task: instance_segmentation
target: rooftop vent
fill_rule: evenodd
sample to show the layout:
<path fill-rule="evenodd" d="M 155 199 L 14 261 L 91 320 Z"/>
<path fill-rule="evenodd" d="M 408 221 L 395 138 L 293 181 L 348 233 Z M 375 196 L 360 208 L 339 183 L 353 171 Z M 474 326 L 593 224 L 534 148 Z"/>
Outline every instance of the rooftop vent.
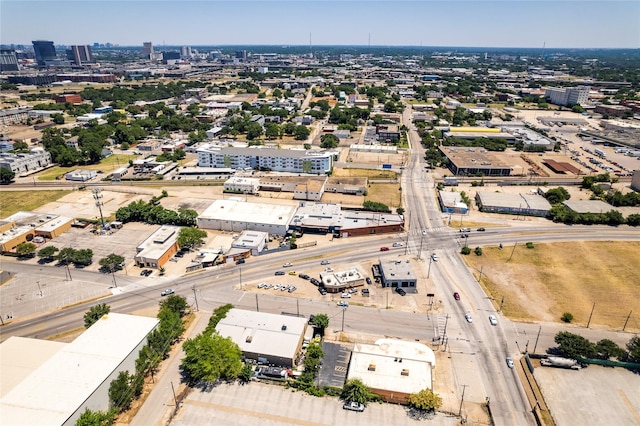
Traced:
<path fill-rule="evenodd" d="M 283 331 L 287 330 L 287 328 L 286 324 L 283 324 L 281 328 L 282 332 Z"/>
<path fill-rule="evenodd" d="M 249 336 L 247 336 L 245 341 L 247 342 L 245 343 L 251 343 L 252 341 L 252 337 L 250 334 Z"/>
<path fill-rule="evenodd" d="M 376 365 L 374 364 L 369 364 L 368 369 L 368 371 L 376 371 Z"/>
<path fill-rule="evenodd" d="M 408 369 L 404 369 L 401 371 L 401 375 L 404 376 L 409 376 L 409 371 Z"/>

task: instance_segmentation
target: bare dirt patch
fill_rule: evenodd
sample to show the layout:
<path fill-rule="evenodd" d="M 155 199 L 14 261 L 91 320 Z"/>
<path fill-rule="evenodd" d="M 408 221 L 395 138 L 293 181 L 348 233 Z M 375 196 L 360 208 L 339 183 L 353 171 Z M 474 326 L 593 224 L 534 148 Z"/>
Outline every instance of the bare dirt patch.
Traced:
<path fill-rule="evenodd" d="M 367 201 L 381 202 L 393 209 L 401 206 L 401 193 L 399 184 L 384 183 L 369 183 L 367 190 L 367 195 L 365 199 Z"/>
<path fill-rule="evenodd" d="M 536 244 L 534 249 L 528 249 L 522 244 L 517 246 L 510 261 L 508 261 L 514 246 L 505 247 L 501 250 L 495 247 L 485 247 L 482 256 L 469 255 L 465 259 L 478 277 L 481 267 L 483 272 L 482 285 L 498 307 L 504 296 L 503 312 L 512 319 L 551 321 L 558 322 L 565 311 L 574 314 L 574 322 L 583 325 L 587 323 L 592 307 L 596 304 L 590 324 L 621 329 L 630 313 L 640 311 L 640 281 L 638 273 L 640 262 L 640 242 L 572 242 L 551 244 Z M 626 330 L 640 330 L 640 316 L 631 315 Z"/>

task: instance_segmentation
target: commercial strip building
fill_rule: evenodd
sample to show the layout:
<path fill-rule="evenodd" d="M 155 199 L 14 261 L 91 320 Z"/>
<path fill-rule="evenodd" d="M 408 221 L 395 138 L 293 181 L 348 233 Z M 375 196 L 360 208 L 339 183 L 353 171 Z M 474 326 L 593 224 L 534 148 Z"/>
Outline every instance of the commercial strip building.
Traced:
<path fill-rule="evenodd" d="M 348 379 L 358 378 L 376 394 L 382 397 L 384 401 L 394 403 L 407 404 L 409 395 L 427 389 L 433 389 L 433 378 L 432 374 L 436 364 L 434 352 L 422 343 L 387 338 L 378 340 L 373 344 L 356 343 L 352 352 L 347 375 Z"/>
<path fill-rule="evenodd" d="M 271 171 L 297 173 L 320 174 L 326 174 L 332 170 L 333 160 L 333 154 L 328 152 L 297 150 L 285 150 L 273 148 L 251 147 L 242 148 L 238 147 L 220 147 L 206 144 L 197 150 L 199 167 L 229 168 L 236 169 L 255 169 Z"/>
<path fill-rule="evenodd" d="M 17 337 L 11 337 L 0 345 L 0 363 L 3 373 L 0 377 L 0 411 L 3 424 L 10 425 L 50 426 L 59 425 L 72 426 L 86 409 L 105 412 L 110 406 L 108 392 L 111 381 L 115 379 L 121 371 L 135 372 L 135 361 L 150 332 L 156 328 L 159 319 L 111 313 L 100 319 L 72 342 L 67 344 Z"/>
<path fill-rule="evenodd" d="M 327 291 L 329 293 L 342 293 L 351 288 L 362 286 L 365 284 L 365 276 L 361 271 L 356 268 L 351 268 L 345 271 L 333 272 L 324 272 L 320 273 L 320 278 L 323 286 Z"/>
<path fill-rule="evenodd" d="M 537 194 L 517 194 L 493 192 L 477 192 L 475 198 L 479 209 L 484 212 L 516 214 L 521 215 L 542 216 L 546 216 L 551 208 L 551 204 L 542 196 Z"/>
<path fill-rule="evenodd" d="M 244 359 L 263 364 L 291 368 L 296 366 L 300 355 L 307 325 L 306 318 L 294 316 L 274 314 L 235 309 L 230 309 L 226 316 L 216 325 L 216 331 L 223 337 L 227 337 L 237 344 L 242 351 Z"/>
<path fill-rule="evenodd" d="M 439 148 L 449 161 L 449 168 L 455 176 L 473 176 L 478 174 L 488 176 L 510 176 L 514 168 L 505 164 L 501 161 L 492 153 L 483 148 L 475 147 L 463 147 L 441 146 Z"/>
<path fill-rule="evenodd" d="M 441 210 L 445 213 L 468 214 L 468 208 L 467 204 L 462 201 L 461 193 L 456 192 L 446 191 L 438 191 L 438 201 L 439 201 Z"/>
<path fill-rule="evenodd" d="M 250 178 L 237 176 L 233 176 L 224 182 L 224 192 L 230 192 L 248 194 L 257 194 L 260 186 L 260 180 L 257 178 Z"/>
<path fill-rule="evenodd" d="M 379 274 L 382 287 L 401 288 L 406 289 L 411 292 L 417 292 L 417 278 L 409 259 L 406 260 L 388 260 L 380 261 L 377 267 Z"/>
<path fill-rule="evenodd" d="M 71 228 L 73 218 L 44 213 L 20 211 L 0 221 L 0 250 L 4 252 L 9 252 L 14 251 L 19 244 L 33 241 L 35 237 L 40 237 L 48 239 L 52 239 L 62 234 Z"/>
<path fill-rule="evenodd" d="M 134 258 L 137 266 L 144 267 L 161 268 L 179 249 L 177 242 L 180 227 L 167 225 L 163 225 L 155 231 L 136 248 L 136 254 Z"/>
<path fill-rule="evenodd" d="M 480 138 L 497 139 L 504 140 L 511 143 L 516 142 L 516 137 L 509 133 L 503 132 L 498 128 L 476 127 L 451 127 L 446 131 L 444 133 L 444 137 L 449 138 L 472 139 Z"/>

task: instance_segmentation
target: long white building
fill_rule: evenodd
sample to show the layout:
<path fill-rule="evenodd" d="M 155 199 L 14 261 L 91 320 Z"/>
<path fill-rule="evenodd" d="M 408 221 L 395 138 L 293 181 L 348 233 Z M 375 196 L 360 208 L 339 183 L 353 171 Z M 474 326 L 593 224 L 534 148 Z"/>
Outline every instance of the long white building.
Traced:
<path fill-rule="evenodd" d="M 16 154 L 4 153 L 0 154 L 0 168 L 9 169 L 19 176 L 43 169 L 52 163 L 52 159 L 51 154 L 42 148 L 32 148 L 29 154 Z"/>
<path fill-rule="evenodd" d="M 577 86 L 579 87 L 559 88 L 546 88 L 545 97 L 549 98 L 551 104 L 567 106 L 565 105 L 586 104 L 588 100 L 589 87 L 585 86 Z"/>
<path fill-rule="evenodd" d="M 226 147 L 220 148 L 209 145 L 205 145 L 197 150 L 199 167 L 243 169 L 248 168 L 282 172 L 320 174 L 326 174 L 332 170 L 333 155 L 328 152 L 297 150 L 288 150 L 272 148 L 252 147 L 243 148 L 237 147 Z"/>
<path fill-rule="evenodd" d="M 197 219 L 198 228 L 237 232 L 241 232 L 245 230 L 260 231 L 276 235 L 285 235 L 296 211 L 296 206 L 266 203 L 252 203 L 229 199 L 214 201 Z"/>

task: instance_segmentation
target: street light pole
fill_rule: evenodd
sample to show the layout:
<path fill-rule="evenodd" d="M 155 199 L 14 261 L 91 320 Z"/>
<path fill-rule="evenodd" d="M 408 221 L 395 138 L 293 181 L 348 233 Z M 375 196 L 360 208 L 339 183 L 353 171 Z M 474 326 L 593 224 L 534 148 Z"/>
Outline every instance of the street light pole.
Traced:
<path fill-rule="evenodd" d="M 96 205 L 99 209 L 101 220 L 102 230 L 104 230 L 105 226 L 103 214 L 101 208 L 103 204 L 102 199 L 103 197 L 101 193 L 101 189 L 100 188 L 96 188 L 92 190 L 93 196 L 96 202 Z"/>
<path fill-rule="evenodd" d="M 39 279 L 37 282 L 37 285 L 39 289 L 39 294 L 41 298 L 43 295 L 41 287 L 39 283 Z"/>
<path fill-rule="evenodd" d="M 430 272 L 431 266 L 433 259 L 430 255 L 429 259 L 428 274 L 427 278 L 430 278 Z"/>
<path fill-rule="evenodd" d="M 343 306 L 342 313 L 342 321 L 341 332 L 345 331 L 344 330 L 344 323 L 345 313 L 347 309 L 347 306 Z"/>

